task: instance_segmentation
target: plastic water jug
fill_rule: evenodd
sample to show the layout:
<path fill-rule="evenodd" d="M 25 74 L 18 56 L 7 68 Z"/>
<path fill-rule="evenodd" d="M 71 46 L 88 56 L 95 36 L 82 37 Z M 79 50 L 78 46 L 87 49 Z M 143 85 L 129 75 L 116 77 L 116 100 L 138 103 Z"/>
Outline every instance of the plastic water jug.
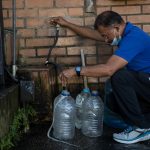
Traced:
<path fill-rule="evenodd" d="M 98 91 L 92 91 L 91 95 L 87 100 L 83 102 L 83 109 L 82 126 L 81 128 L 82 132 L 85 136 L 92 137 L 97 137 L 102 135 L 103 131 L 103 123 L 104 109 L 104 105 L 102 100 L 99 95 Z"/>
<path fill-rule="evenodd" d="M 75 113 L 76 115 L 75 101 L 70 95 L 70 94 L 67 90 L 63 90 L 60 95 L 57 96 L 54 101 L 54 106 L 53 129 L 54 129 L 53 134 L 55 138 L 62 140 L 68 140 L 73 138 L 75 133 Z"/>
<path fill-rule="evenodd" d="M 81 93 L 78 94 L 76 98 L 76 113 L 75 124 L 76 128 L 80 129 L 81 127 L 82 118 L 82 114 L 83 110 L 82 105 L 85 100 L 87 100 L 90 95 L 90 91 L 89 88 L 84 88 Z"/>

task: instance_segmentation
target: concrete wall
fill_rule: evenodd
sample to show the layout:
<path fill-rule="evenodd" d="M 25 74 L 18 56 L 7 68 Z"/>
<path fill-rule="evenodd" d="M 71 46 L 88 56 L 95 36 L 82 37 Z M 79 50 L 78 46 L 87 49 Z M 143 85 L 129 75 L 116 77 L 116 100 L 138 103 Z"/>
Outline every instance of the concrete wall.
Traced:
<path fill-rule="evenodd" d="M 18 108 L 18 85 L 14 85 L 8 88 L 2 89 L 4 90 L 0 90 L 0 138 L 4 136 L 9 130 L 9 128 L 15 113 Z"/>

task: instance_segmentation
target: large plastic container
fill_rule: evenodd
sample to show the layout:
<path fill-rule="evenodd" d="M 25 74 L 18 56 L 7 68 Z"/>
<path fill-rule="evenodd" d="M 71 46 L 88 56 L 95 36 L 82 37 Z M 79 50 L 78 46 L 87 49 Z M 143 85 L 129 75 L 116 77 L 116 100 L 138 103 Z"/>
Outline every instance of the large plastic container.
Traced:
<path fill-rule="evenodd" d="M 75 101 L 70 95 L 70 94 L 67 90 L 63 90 L 61 94 L 56 97 L 54 101 L 54 108 L 53 127 L 54 131 L 53 132 L 54 137 L 61 140 L 68 140 L 73 138 L 75 133 L 75 113 L 76 115 Z"/>
<path fill-rule="evenodd" d="M 90 95 L 90 91 L 89 88 L 84 88 L 81 93 L 78 94 L 76 98 L 76 113 L 75 124 L 76 128 L 80 129 L 81 127 L 82 122 L 81 124 L 82 121 L 82 114 L 83 110 L 82 105 L 84 101 L 88 99 Z"/>
<path fill-rule="evenodd" d="M 98 91 L 92 91 L 91 95 L 87 100 L 83 102 L 83 110 L 82 125 L 81 130 L 84 135 L 90 137 L 97 137 L 102 135 L 103 131 L 103 120 L 104 110 L 104 106 L 103 102 L 98 93 Z"/>

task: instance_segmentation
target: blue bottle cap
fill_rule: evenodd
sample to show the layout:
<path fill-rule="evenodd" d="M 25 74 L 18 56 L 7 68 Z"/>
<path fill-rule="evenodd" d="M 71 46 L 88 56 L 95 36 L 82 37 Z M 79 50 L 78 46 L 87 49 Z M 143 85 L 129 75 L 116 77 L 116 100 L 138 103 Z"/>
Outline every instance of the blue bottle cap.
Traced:
<path fill-rule="evenodd" d="M 93 90 L 91 95 L 94 96 L 99 96 L 99 92 L 95 90 Z"/>
<path fill-rule="evenodd" d="M 84 88 L 82 91 L 85 93 L 90 93 L 90 92 L 89 88 Z"/>
<path fill-rule="evenodd" d="M 61 95 L 66 96 L 70 96 L 70 92 L 67 90 L 62 90 Z"/>

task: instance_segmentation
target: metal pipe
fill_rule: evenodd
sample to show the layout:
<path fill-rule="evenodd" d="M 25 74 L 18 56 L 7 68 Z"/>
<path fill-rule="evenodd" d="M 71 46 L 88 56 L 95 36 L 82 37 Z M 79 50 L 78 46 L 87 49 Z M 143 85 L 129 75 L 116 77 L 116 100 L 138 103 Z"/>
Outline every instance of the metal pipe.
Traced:
<path fill-rule="evenodd" d="M 5 60 L 4 55 L 4 33 L 3 18 L 3 13 L 2 4 L 2 0 L 0 3 L 0 87 L 5 84 L 4 71 Z"/>
<path fill-rule="evenodd" d="M 13 64 L 12 71 L 14 78 L 16 75 L 16 68 L 17 70 L 16 63 L 16 0 L 12 0 L 12 7 L 13 5 L 12 13 L 12 17 L 13 31 Z"/>
<path fill-rule="evenodd" d="M 95 10 L 94 5 L 94 0 L 85 0 L 85 12 L 88 13 L 94 13 Z"/>

